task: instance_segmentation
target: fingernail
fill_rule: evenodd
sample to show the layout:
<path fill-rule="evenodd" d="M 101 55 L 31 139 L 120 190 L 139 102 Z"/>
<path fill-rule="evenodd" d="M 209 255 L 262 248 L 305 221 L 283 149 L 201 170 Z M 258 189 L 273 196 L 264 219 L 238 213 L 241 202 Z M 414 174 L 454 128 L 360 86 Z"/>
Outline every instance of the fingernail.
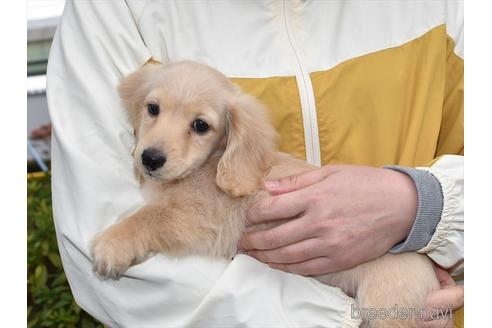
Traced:
<path fill-rule="evenodd" d="M 278 180 L 267 180 L 269 181 L 265 181 L 265 186 L 270 189 L 273 189 L 278 188 L 280 184 Z"/>

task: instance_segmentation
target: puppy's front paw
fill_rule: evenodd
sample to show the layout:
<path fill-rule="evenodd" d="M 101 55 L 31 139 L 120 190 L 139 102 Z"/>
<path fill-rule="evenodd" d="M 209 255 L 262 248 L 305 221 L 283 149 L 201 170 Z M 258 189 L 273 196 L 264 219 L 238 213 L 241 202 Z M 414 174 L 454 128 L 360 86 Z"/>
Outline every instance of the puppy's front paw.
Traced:
<path fill-rule="evenodd" d="M 92 244 L 93 272 L 102 279 L 112 278 L 113 279 L 118 279 L 129 267 L 137 262 L 137 250 L 132 239 L 120 233 L 115 229 L 110 228 L 95 238 Z"/>

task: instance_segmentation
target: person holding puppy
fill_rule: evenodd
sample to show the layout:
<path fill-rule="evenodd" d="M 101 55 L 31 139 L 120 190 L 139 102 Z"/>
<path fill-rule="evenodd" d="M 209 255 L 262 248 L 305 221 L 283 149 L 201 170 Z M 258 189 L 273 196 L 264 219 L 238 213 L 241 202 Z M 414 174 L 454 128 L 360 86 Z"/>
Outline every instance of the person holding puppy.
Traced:
<path fill-rule="evenodd" d="M 112 326 L 239 325 L 245 322 L 252 325 L 292 324 L 306 326 L 357 326 L 357 321 L 350 317 L 350 299 L 325 286 L 313 286 L 311 280 L 278 271 L 239 255 L 228 265 L 203 260 L 198 267 L 192 259 L 173 262 L 158 256 L 132 269 L 120 281 L 102 283 L 92 276 L 87 239 L 140 205 L 139 191 L 126 156 L 132 149 L 132 134 L 124 118 L 116 91 L 118 80 L 152 59 L 163 63 L 186 59 L 207 63 L 227 75 L 246 92 L 254 95 L 267 105 L 280 136 L 278 148 L 321 167 L 317 170 L 277 181 L 264 181 L 271 197 L 250 209 L 250 225 L 287 218 L 297 218 L 276 228 L 245 234 L 240 245 L 250 255 L 276 269 L 308 276 L 342 270 L 375 258 L 387 252 L 417 251 L 428 255 L 436 264 L 436 274 L 444 288 L 429 295 L 428 306 L 457 309 L 463 305 L 463 287 L 455 287 L 449 273 L 461 269 L 463 258 L 463 22 L 461 1 L 397 2 L 290 1 L 280 2 L 125 2 L 68 2 L 53 45 L 48 74 L 48 98 L 53 124 L 53 202 L 62 259 L 77 302 L 97 318 Z M 421 323 L 427 327 L 452 324 L 450 317 Z M 262 304 L 255 304 L 254 291 L 261 291 Z M 297 302 L 313 305 L 302 308 L 308 313 L 300 314 Z"/>

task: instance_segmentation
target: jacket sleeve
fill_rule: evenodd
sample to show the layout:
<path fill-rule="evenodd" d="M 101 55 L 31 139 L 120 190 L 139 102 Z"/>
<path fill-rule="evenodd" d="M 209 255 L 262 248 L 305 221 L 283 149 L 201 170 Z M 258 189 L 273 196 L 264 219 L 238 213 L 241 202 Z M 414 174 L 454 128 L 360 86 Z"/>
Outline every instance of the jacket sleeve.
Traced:
<path fill-rule="evenodd" d="M 124 1 L 68 1 L 54 40 L 50 55 L 47 82 L 48 101 L 53 127 L 52 150 L 52 183 L 54 216 L 58 242 L 64 268 L 77 303 L 96 318 L 111 327 L 180 327 L 231 326 L 282 327 L 289 326 L 358 327 L 360 321 L 351 319 L 350 311 L 353 300 L 337 289 L 326 286 L 313 279 L 274 270 L 246 255 L 239 255 L 231 261 L 191 257 L 175 259 L 157 255 L 131 269 L 119 280 L 100 281 L 93 275 L 89 245 L 94 235 L 134 211 L 143 204 L 137 180 L 133 175 L 131 152 L 134 143 L 132 131 L 118 97 L 116 86 L 121 77 L 137 69 L 152 57 L 141 38 L 135 23 L 135 8 L 129 8 Z"/>
<path fill-rule="evenodd" d="M 426 254 L 442 267 L 455 271 L 461 268 L 464 261 L 464 208 L 463 204 L 464 192 L 464 77 L 464 34 L 463 1 L 446 1 L 446 26 L 448 34 L 445 85 L 445 93 L 443 103 L 442 123 L 437 146 L 436 159 L 429 168 L 421 168 L 436 176 L 442 188 L 443 204 L 441 219 L 429 243 L 418 252 Z"/>
<path fill-rule="evenodd" d="M 427 245 L 418 251 L 426 254 L 438 264 L 443 267 L 455 272 L 462 267 L 464 259 L 464 209 L 463 202 L 464 188 L 463 167 L 464 157 L 457 155 L 446 155 L 439 158 L 430 168 L 419 168 L 432 174 L 439 182 L 442 188 L 443 202 L 443 206 L 440 220 L 431 239 Z"/>
<path fill-rule="evenodd" d="M 452 271 L 457 271 L 461 268 L 464 261 L 464 210 L 463 206 L 464 184 L 463 174 L 464 152 L 464 94 L 463 5 L 463 1 L 447 1 L 446 6 L 446 25 L 448 34 L 445 85 L 441 124 L 435 157 L 428 167 L 420 167 L 415 169 L 392 167 L 409 175 L 415 182 L 419 196 L 419 208 L 416 220 L 408 239 L 393 248 L 391 252 L 416 251 L 426 254 L 441 266 Z"/>

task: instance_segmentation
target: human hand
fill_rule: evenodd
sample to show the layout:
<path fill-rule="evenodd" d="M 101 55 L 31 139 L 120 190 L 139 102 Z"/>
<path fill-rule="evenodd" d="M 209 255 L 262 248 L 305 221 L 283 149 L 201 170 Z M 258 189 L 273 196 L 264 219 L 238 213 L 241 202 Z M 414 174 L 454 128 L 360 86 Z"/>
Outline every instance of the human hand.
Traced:
<path fill-rule="evenodd" d="M 265 181 L 265 188 L 272 195 L 261 200 L 250 209 L 248 217 L 250 225 L 285 219 L 292 219 L 275 227 L 246 233 L 239 244 L 251 256 L 280 270 L 306 275 L 314 275 L 340 271 L 381 256 L 398 243 L 406 238 L 415 220 L 417 208 L 417 193 L 412 180 L 402 173 L 386 169 L 352 165 L 330 165 L 309 172 L 275 181 Z"/>
<path fill-rule="evenodd" d="M 418 323 L 418 328 L 453 328 L 453 319 L 449 312 L 450 311 L 457 310 L 464 306 L 464 287 L 456 285 L 455 281 L 447 271 L 436 265 L 434 267 L 436 274 L 436 276 L 440 284 L 440 289 L 432 292 L 428 295 L 426 300 L 427 316 L 426 318 Z"/>

